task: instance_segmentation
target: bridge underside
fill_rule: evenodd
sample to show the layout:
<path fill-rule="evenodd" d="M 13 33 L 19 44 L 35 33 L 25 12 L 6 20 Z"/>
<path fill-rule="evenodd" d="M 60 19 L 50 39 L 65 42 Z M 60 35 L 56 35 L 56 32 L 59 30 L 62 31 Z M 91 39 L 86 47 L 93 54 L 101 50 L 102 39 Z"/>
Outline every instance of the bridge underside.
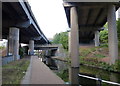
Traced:
<path fill-rule="evenodd" d="M 94 34 L 95 36 L 95 31 L 99 31 L 105 29 L 103 28 L 102 28 L 107 21 L 107 16 L 108 6 L 112 4 L 114 4 L 116 7 L 116 11 L 119 8 L 120 4 L 120 3 L 110 2 L 109 3 L 107 2 L 82 2 L 83 1 L 79 2 L 77 2 L 70 0 L 72 1 L 68 0 L 63 0 L 66 1 L 64 4 L 66 14 L 69 26 L 70 27 L 71 27 L 70 14 L 70 10 L 72 6 L 75 6 L 77 11 L 78 19 L 79 35 L 80 42 L 88 42 L 94 39 L 95 38 Z"/>
<path fill-rule="evenodd" d="M 9 35 L 9 28 L 12 27 L 16 27 L 20 29 L 20 43 L 23 43 L 28 44 L 29 42 L 29 40 L 35 40 L 35 44 L 45 44 L 47 40 L 46 39 L 44 36 L 44 35 L 40 29 L 34 17 L 34 15 L 33 15 L 29 5 L 28 6 L 27 2 L 2 2 L 2 37 L 3 39 L 7 39 Z"/>
<path fill-rule="evenodd" d="M 116 11 L 120 6 L 120 2 L 117 0 L 113 0 L 114 1 L 113 3 L 112 0 L 110 0 L 108 1 L 112 1 L 110 2 L 106 2 L 105 1 L 101 0 L 97 2 L 93 2 L 98 0 L 63 0 L 64 2 L 64 6 L 68 22 L 70 28 L 69 45 L 69 54 L 71 61 L 71 68 L 76 70 L 79 71 L 79 54 L 80 56 L 79 51 L 79 42 L 89 42 L 95 38 L 95 46 L 99 46 L 99 31 L 103 29 L 102 27 L 103 27 L 106 22 L 108 22 L 108 35 L 109 55 L 110 59 L 109 62 L 110 64 L 114 64 L 117 59 L 118 61 L 118 40 L 117 35 L 116 18 Z M 78 74 L 79 72 L 75 74 L 74 75 L 72 70 L 69 72 L 71 72 L 70 77 L 71 81 L 69 81 L 73 84 L 78 84 L 79 82 L 78 78 Z M 73 77 L 76 77 L 76 79 L 74 82 Z M 100 2 L 102 1 L 104 2 Z"/>
<path fill-rule="evenodd" d="M 33 14 L 30 6 L 29 3 L 24 1 L 25 0 L 20 0 L 20 1 L 18 0 L 18 2 L 2 2 L 2 8 L 0 8 L 2 11 L 2 39 L 6 39 L 8 40 L 7 47 L 7 51 L 6 55 L 13 55 L 14 60 L 20 59 L 19 58 L 19 51 L 20 43 L 29 44 L 28 48 L 26 48 L 28 52 L 27 54 L 32 55 L 34 54 L 34 44 L 48 44 L 50 43 L 48 39 L 45 36 L 41 30 Z"/>

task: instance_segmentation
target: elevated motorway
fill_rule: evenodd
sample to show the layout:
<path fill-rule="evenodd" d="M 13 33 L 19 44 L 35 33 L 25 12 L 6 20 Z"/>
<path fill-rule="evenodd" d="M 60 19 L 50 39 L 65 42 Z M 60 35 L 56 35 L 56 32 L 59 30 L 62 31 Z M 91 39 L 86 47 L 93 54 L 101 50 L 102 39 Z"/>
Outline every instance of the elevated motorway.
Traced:
<path fill-rule="evenodd" d="M 42 45 L 46 44 L 50 44 L 49 40 L 46 37 L 41 30 L 33 14 L 30 6 L 28 2 L 24 2 L 27 0 L 14 0 L 16 2 L 13 2 L 13 0 L 4 0 L 2 2 L 2 8 L 1 7 L 0 9 L 2 9 L 2 35 L 2 39 L 7 39 L 8 41 L 7 51 L 7 55 L 13 55 L 14 59 L 19 59 L 19 47 L 20 47 L 19 43 L 30 44 L 28 45 L 29 49 L 28 50 L 30 55 L 34 54 L 34 44 L 40 44 L 38 45 L 42 44 Z"/>
<path fill-rule="evenodd" d="M 116 10 L 120 7 L 120 3 L 119 0 L 63 0 L 64 2 L 64 6 L 68 22 L 70 28 L 71 28 L 70 32 L 69 41 L 69 54 L 71 61 L 71 72 L 70 79 L 71 84 L 78 84 L 80 83 L 78 75 L 79 71 L 79 56 L 80 58 L 79 49 L 79 42 L 88 42 L 94 39 L 95 37 L 95 46 L 99 46 L 99 32 L 106 22 L 108 22 L 108 36 L 109 54 L 109 58 L 110 58 L 109 62 L 110 64 L 114 64 L 116 61 L 116 60 L 120 59 L 119 57 L 118 59 L 118 40 L 117 35 L 116 18 Z M 76 74 L 73 73 L 75 72 Z"/>
<path fill-rule="evenodd" d="M 79 35 L 80 42 L 89 42 L 89 41 L 94 39 L 95 37 L 95 32 L 98 31 L 105 29 L 103 28 L 102 28 L 107 21 L 107 17 L 108 13 L 107 15 L 108 7 L 110 5 L 115 5 L 115 9 L 117 10 L 118 9 L 120 5 L 119 0 L 62 0 L 64 1 L 64 5 L 63 3 L 65 10 L 69 26 L 71 27 L 70 14 L 70 10 L 72 6 L 75 6 L 76 8 L 77 13 L 78 17 L 78 21 Z"/>
<path fill-rule="evenodd" d="M 15 27 L 19 28 L 20 32 L 20 43 L 24 43 L 28 44 L 29 42 L 29 40 L 33 40 L 36 42 L 34 43 L 41 44 L 45 44 L 49 43 L 48 39 L 45 36 L 41 30 L 31 10 L 31 8 L 29 4 L 27 3 L 29 2 L 24 2 L 24 0 L 18 0 L 18 2 L 2 2 L 2 36 L 4 39 L 8 39 L 7 38 L 9 35 L 9 28 L 11 27 Z"/>

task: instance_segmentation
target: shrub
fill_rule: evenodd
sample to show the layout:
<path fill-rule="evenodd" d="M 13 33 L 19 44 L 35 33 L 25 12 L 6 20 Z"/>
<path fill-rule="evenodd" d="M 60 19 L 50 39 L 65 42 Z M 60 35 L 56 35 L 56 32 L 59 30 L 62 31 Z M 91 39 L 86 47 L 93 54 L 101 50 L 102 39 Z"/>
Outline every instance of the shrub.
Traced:
<path fill-rule="evenodd" d="M 21 47 L 19 49 L 19 54 L 21 57 L 22 58 L 23 58 L 25 51 L 25 49 Z"/>
<path fill-rule="evenodd" d="M 120 42 L 120 17 L 117 22 L 117 28 L 118 38 Z"/>
<path fill-rule="evenodd" d="M 100 32 L 100 42 L 104 43 L 108 43 L 108 30 L 104 29 L 104 30 Z"/>

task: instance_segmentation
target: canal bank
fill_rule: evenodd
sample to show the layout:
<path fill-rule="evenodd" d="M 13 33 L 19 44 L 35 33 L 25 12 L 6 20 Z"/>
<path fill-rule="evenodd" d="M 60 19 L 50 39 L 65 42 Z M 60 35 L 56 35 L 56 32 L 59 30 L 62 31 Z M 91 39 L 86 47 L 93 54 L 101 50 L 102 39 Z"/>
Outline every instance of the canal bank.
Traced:
<path fill-rule="evenodd" d="M 92 67 L 84 65 L 80 65 L 80 67 L 79 74 L 86 75 L 84 76 L 89 76 L 94 78 L 98 78 L 102 80 L 110 81 L 111 82 L 120 83 L 120 74 L 116 72 L 115 74 L 115 72 L 107 71 L 106 70 L 94 67 Z M 69 64 L 63 61 L 57 59 L 57 60 L 54 61 L 57 63 L 59 63 L 58 66 L 63 68 L 63 70 L 59 70 L 58 72 L 55 72 L 58 76 L 62 78 L 65 82 L 69 82 L 69 68 L 65 68 L 68 67 Z M 85 78 L 83 77 L 79 77 L 79 84 L 83 86 L 98 86 L 98 81 L 90 79 Z M 113 85 L 105 83 L 101 83 L 102 85 L 103 86 L 120 86 L 118 85 Z M 62 64 L 63 65 L 64 63 L 64 69 L 63 66 L 60 65 Z M 65 65 L 66 63 L 66 67 Z"/>

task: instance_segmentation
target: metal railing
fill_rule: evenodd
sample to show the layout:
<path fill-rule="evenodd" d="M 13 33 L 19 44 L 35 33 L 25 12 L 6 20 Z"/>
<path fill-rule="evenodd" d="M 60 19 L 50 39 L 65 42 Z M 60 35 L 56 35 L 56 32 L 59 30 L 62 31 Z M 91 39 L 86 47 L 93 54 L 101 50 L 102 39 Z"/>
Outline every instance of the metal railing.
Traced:
<path fill-rule="evenodd" d="M 120 86 L 120 84 L 115 82 L 108 81 L 100 79 L 101 78 L 96 78 L 84 75 L 80 74 L 77 75 L 84 78 L 86 78 L 98 81 L 99 82 L 99 86 L 102 86 L 102 82 L 105 83 L 115 85 Z"/>

